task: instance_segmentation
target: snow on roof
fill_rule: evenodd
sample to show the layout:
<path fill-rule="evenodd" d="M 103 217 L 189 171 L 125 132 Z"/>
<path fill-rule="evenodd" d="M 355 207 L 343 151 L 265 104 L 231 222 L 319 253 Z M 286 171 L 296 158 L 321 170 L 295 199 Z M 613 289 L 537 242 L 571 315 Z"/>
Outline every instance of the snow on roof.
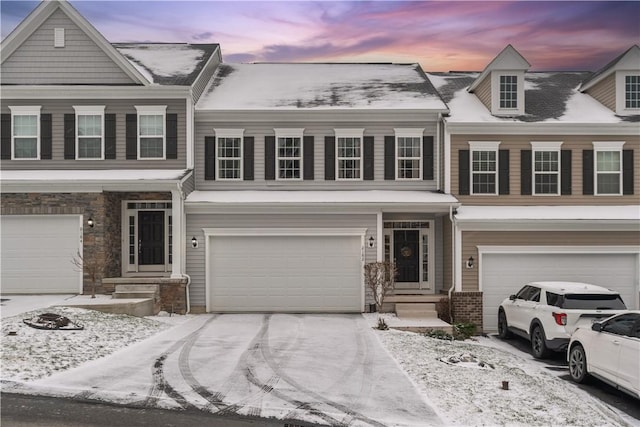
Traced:
<path fill-rule="evenodd" d="M 136 44 L 118 43 L 113 46 L 140 72 L 153 83 L 160 84 L 191 85 L 215 50 L 218 45 L 212 44 L 193 45 L 181 43 L 158 43 Z"/>
<path fill-rule="evenodd" d="M 576 220 L 631 221 L 640 222 L 640 205 L 630 205 L 628 206 L 462 206 L 457 209 L 456 220 L 460 222 L 505 221 L 533 221 Z"/>
<path fill-rule="evenodd" d="M 598 123 L 609 124 L 639 121 L 640 116 L 618 116 L 589 95 L 578 90 L 582 81 L 592 74 L 587 72 L 526 72 L 525 77 L 525 114 L 517 117 L 500 117 L 492 115 L 490 109 L 485 106 L 474 93 L 469 93 L 467 89 L 479 75 L 475 72 L 452 72 L 448 73 L 427 73 L 428 77 L 435 85 L 450 109 L 448 122 L 495 123 L 541 122 L 550 123 Z"/>
<path fill-rule="evenodd" d="M 450 195 L 432 192 L 420 191 L 393 191 L 371 190 L 369 191 L 193 191 L 186 199 L 186 203 L 210 203 L 223 205 L 236 204 L 318 204 L 324 203 L 345 204 L 451 204 L 458 203 L 457 199 Z"/>
<path fill-rule="evenodd" d="M 439 95 L 417 64 L 323 63 L 263 63 L 259 64 L 223 64 L 219 67 L 207 92 L 196 105 L 199 110 L 301 109 L 429 109 L 438 111 L 447 110 Z"/>
<path fill-rule="evenodd" d="M 4 170 L 0 171 L 0 182 L 18 182 L 61 181 L 98 182 L 108 181 L 112 182 L 123 181 L 155 181 L 178 180 L 184 177 L 188 170 L 140 170 L 136 169 L 130 170 L 119 170 Z"/>

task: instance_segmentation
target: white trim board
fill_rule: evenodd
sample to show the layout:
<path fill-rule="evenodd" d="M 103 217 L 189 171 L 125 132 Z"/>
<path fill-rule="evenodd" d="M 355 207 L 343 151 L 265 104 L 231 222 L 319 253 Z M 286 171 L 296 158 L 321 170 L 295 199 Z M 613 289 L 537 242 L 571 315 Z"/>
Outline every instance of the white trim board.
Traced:
<path fill-rule="evenodd" d="M 202 228 L 205 237 L 214 236 L 363 236 L 367 233 L 367 228 Z"/>

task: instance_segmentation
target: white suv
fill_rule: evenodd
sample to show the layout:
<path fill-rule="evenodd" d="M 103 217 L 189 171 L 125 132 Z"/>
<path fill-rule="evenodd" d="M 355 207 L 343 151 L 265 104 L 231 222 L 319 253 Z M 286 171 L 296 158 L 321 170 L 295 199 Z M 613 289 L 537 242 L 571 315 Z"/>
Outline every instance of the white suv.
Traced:
<path fill-rule="evenodd" d="M 533 282 L 524 286 L 516 295 L 512 295 L 501 303 L 498 313 L 498 335 L 504 339 L 509 338 L 513 333 L 530 341 L 533 357 L 544 358 L 551 351 L 566 351 L 572 332 L 580 325 L 589 325 L 595 321 L 623 311 L 627 308 L 618 293 L 602 287 L 583 283 L 565 282 Z"/>

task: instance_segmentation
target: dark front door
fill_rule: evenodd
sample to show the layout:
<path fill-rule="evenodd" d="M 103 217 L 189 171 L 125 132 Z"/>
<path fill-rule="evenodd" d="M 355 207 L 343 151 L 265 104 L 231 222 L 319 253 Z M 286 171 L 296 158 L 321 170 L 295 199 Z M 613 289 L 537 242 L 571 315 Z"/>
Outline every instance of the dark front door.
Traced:
<path fill-rule="evenodd" d="M 394 254 L 397 270 L 396 282 L 419 282 L 419 230 L 394 230 Z"/>
<path fill-rule="evenodd" d="M 138 218 L 139 255 L 138 262 L 139 265 L 153 265 L 164 264 L 165 246 L 164 236 L 165 230 L 165 211 L 138 211 Z"/>

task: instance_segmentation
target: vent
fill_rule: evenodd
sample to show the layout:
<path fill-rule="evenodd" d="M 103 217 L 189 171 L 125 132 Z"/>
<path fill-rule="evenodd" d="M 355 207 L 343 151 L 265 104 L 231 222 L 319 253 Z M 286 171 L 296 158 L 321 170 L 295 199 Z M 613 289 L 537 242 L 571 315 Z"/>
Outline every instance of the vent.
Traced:
<path fill-rule="evenodd" d="M 65 45 L 65 29 L 63 28 L 55 28 L 54 31 L 54 47 L 59 48 L 63 48 Z"/>

